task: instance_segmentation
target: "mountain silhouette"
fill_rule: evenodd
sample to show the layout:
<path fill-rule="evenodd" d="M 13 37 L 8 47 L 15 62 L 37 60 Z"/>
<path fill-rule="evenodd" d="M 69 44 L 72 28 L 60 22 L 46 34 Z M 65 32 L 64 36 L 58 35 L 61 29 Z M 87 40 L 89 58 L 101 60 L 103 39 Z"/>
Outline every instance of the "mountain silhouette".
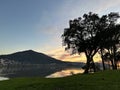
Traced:
<path fill-rule="evenodd" d="M 17 52 L 12 54 L 4 55 L 0 55 L 0 59 L 2 60 L 13 61 L 22 63 L 37 64 L 50 64 L 54 63 L 58 64 L 65 63 L 61 61 L 53 58 L 42 53 L 39 53 L 32 50 L 26 50 L 28 51 Z"/>

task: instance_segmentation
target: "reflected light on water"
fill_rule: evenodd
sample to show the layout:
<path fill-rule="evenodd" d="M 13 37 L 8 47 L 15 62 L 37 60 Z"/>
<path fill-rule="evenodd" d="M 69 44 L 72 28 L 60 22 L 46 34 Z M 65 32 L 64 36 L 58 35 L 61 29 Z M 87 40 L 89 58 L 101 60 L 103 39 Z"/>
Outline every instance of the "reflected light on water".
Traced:
<path fill-rule="evenodd" d="M 58 72 L 54 73 L 50 75 L 46 76 L 46 78 L 56 78 L 70 76 L 76 74 L 83 73 L 84 71 L 84 70 L 80 68 L 81 69 L 77 69 L 73 68 L 75 69 L 70 69 L 62 70 Z"/>
<path fill-rule="evenodd" d="M 1 77 L 0 76 L 0 81 L 7 80 L 9 80 L 9 78 Z"/>

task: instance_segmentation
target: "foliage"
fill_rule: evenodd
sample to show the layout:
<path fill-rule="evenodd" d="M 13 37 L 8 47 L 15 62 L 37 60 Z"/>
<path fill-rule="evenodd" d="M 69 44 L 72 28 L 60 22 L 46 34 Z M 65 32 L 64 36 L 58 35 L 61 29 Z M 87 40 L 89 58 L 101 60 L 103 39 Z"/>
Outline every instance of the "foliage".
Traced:
<path fill-rule="evenodd" d="M 73 53 L 72 54 L 78 53 L 79 54 L 83 52 L 85 53 L 87 59 L 85 73 L 88 73 L 89 68 L 90 70 L 91 64 L 94 69 L 95 72 L 95 66 L 94 62 L 93 57 L 100 49 L 101 51 L 101 56 L 103 56 L 102 54 L 102 50 L 105 49 L 111 49 L 112 47 L 114 55 L 114 60 L 115 58 L 115 53 L 117 49 L 115 48 L 116 44 L 119 44 L 120 34 L 120 25 L 116 23 L 119 17 L 119 14 L 114 12 L 109 13 L 111 14 L 101 16 L 101 17 L 94 13 L 90 12 L 88 14 L 84 14 L 83 17 L 79 17 L 78 19 L 70 20 L 69 23 L 69 28 L 67 28 L 65 29 L 63 34 L 62 35 L 63 42 L 64 46 L 66 46 L 65 50 L 69 50 Z M 112 50 L 111 51 L 112 53 Z M 114 61 L 115 63 L 115 60 Z"/>

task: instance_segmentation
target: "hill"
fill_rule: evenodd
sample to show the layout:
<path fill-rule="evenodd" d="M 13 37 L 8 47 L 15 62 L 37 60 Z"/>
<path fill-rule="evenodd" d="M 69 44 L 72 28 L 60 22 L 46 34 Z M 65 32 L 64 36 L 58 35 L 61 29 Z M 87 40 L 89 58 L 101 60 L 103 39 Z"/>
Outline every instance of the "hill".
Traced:
<path fill-rule="evenodd" d="M 55 59 L 44 54 L 36 52 L 32 50 L 26 50 L 28 51 L 17 52 L 12 54 L 6 55 L 0 55 L 0 59 L 1 63 L 10 63 L 8 64 L 13 63 L 17 63 L 32 64 L 59 64 L 64 63 L 62 61 Z"/>
<path fill-rule="evenodd" d="M 52 79 L 36 77 L 32 78 L 16 78 L 5 81 L 1 81 L 0 84 L 0 90 L 119 90 L 120 88 L 120 79 L 119 74 L 120 76 L 120 71 L 116 70 L 114 71 L 108 71 L 93 73 L 94 74 L 82 75 L 84 74 L 75 75 L 68 77 Z"/>
<path fill-rule="evenodd" d="M 1 76 L 10 77 L 10 78 L 19 77 L 30 77 L 39 76 L 44 77 L 46 76 L 62 70 L 70 68 L 76 68 L 74 67 L 79 68 L 81 67 L 85 64 L 83 63 L 79 63 L 67 62 L 63 62 L 61 61 L 48 56 L 42 53 L 39 53 L 32 50 L 26 50 L 28 51 L 17 52 L 12 54 L 6 55 L 0 55 L 0 65 L 1 69 L 0 69 L 1 71 L 0 72 Z"/>

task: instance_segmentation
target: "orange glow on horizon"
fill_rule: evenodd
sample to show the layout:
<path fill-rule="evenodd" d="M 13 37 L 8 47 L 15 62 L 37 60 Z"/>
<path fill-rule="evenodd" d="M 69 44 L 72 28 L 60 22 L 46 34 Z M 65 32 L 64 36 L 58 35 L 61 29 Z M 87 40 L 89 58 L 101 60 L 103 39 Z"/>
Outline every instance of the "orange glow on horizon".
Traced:
<path fill-rule="evenodd" d="M 60 49 L 56 49 L 51 51 L 45 52 L 46 54 L 50 56 L 59 60 L 73 62 L 86 62 L 86 57 L 84 53 L 79 54 L 81 55 L 76 54 L 74 55 L 69 55 L 71 54 L 67 52 L 63 49 L 65 48 L 58 48 Z M 100 62 L 101 60 L 100 55 L 98 53 L 93 57 L 95 58 L 93 58 L 95 62 Z"/>

